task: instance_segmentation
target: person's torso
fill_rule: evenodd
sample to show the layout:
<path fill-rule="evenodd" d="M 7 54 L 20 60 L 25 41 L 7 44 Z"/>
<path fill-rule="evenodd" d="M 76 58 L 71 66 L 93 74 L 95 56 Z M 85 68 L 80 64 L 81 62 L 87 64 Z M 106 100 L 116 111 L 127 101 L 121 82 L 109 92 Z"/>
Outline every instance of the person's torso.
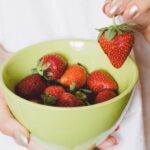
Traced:
<path fill-rule="evenodd" d="M 103 14 L 102 9 L 103 3 L 104 5 L 104 0 L 45 0 L 12 0 L 14 1 L 6 0 L 1 0 L 0 5 L 0 41 L 7 50 L 14 52 L 20 49 L 29 45 L 37 43 L 43 41 L 59 39 L 67 38 L 90 39 L 96 39 L 98 34 L 95 28 L 100 28 L 109 24 L 110 24 L 111 20 Z"/>

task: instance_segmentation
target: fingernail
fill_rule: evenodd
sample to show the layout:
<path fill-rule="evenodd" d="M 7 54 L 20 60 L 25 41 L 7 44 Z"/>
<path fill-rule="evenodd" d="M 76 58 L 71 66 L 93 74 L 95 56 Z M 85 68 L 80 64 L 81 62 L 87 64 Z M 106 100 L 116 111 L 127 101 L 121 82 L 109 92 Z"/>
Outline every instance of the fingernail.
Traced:
<path fill-rule="evenodd" d="M 138 12 L 138 7 L 135 5 L 133 5 L 129 10 L 129 17 L 130 19 L 134 17 L 135 17 L 135 16 Z"/>
<path fill-rule="evenodd" d="M 23 133 L 16 131 L 14 135 L 14 136 L 16 143 L 25 147 L 29 146 L 28 145 L 28 139 L 27 138 Z"/>
<path fill-rule="evenodd" d="M 108 2 L 104 4 L 102 9 L 105 14 L 106 12 L 108 7 L 109 8 L 110 7 L 110 3 Z"/>
<path fill-rule="evenodd" d="M 109 136 L 104 142 L 99 145 L 98 146 L 99 149 L 106 149 L 114 146 L 119 144 L 118 138 L 117 140 L 115 137 L 111 136 Z"/>
<path fill-rule="evenodd" d="M 115 130 L 116 133 L 120 128 L 119 124 L 118 126 Z"/>
<path fill-rule="evenodd" d="M 110 9 L 109 13 L 112 15 L 114 15 L 118 10 L 119 9 L 117 5 L 115 5 Z"/>

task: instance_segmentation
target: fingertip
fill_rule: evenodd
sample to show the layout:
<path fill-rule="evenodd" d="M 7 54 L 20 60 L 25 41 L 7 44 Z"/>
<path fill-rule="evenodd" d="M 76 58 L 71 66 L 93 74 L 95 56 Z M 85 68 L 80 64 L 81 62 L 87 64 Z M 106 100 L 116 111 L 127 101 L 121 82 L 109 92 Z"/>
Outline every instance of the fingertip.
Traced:
<path fill-rule="evenodd" d="M 126 9 L 123 15 L 123 16 L 126 20 L 130 20 L 135 18 L 137 15 L 139 11 L 139 10 L 138 6 L 134 4 L 130 4 Z"/>
<path fill-rule="evenodd" d="M 106 149 L 114 146 L 119 144 L 119 140 L 113 136 L 109 135 L 111 136 L 107 136 L 109 137 L 101 144 L 97 146 L 100 150 Z"/>
<path fill-rule="evenodd" d="M 29 140 L 30 135 L 27 129 L 23 127 L 20 123 L 15 120 L 14 118 L 6 116 L 8 117 L 4 119 L 6 120 L 3 120 L 3 122 L 0 126 L 0 129 L 2 133 L 8 136 L 11 136 L 16 142 L 17 143 L 20 145 L 25 146 L 27 146 L 28 143 L 30 139 Z"/>
<path fill-rule="evenodd" d="M 112 3 L 109 2 L 105 3 L 103 7 L 103 11 L 108 17 L 112 17 L 112 14 L 110 12 L 111 4 Z"/>
<path fill-rule="evenodd" d="M 28 147 L 28 146 L 30 139 L 30 135 L 27 129 L 25 128 L 14 119 L 13 120 L 12 126 L 14 127 L 12 132 L 13 136 L 12 136 L 17 144 L 22 145 L 20 146 Z"/>
<path fill-rule="evenodd" d="M 13 134 L 13 138 L 14 136 L 16 133 L 16 132 L 20 133 L 20 134 L 25 136 L 25 138 L 26 136 L 28 143 L 30 139 L 30 135 L 29 131 L 18 122 L 13 118 L 13 123 L 12 124 L 13 128 L 13 132 L 12 130 Z"/>
<path fill-rule="evenodd" d="M 28 144 L 29 142 L 27 137 L 23 132 L 19 131 L 15 131 L 14 134 L 14 139 L 16 143 L 22 146 L 27 147 L 28 147 Z"/>
<path fill-rule="evenodd" d="M 120 126 L 119 124 L 115 130 L 115 132 L 119 131 L 120 130 Z"/>

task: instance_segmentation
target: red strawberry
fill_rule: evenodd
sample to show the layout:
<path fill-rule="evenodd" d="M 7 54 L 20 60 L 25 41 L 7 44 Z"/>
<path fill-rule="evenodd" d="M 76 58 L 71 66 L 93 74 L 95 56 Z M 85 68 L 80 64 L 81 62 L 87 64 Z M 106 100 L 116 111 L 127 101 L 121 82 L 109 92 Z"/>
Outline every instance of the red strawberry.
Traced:
<path fill-rule="evenodd" d="M 70 86 L 75 85 L 76 88 L 81 88 L 86 82 L 87 76 L 85 68 L 83 66 L 76 64 L 69 66 L 65 72 L 62 76 L 60 80 L 60 82 L 61 84 L 69 87 Z"/>
<path fill-rule="evenodd" d="M 84 106 L 84 103 L 80 100 L 75 97 L 75 96 L 70 93 L 66 93 L 68 92 L 61 94 L 61 95 L 58 100 L 56 104 L 57 106 L 64 107 L 71 107 Z"/>
<path fill-rule="evenodd" d="M 128 56 L 129 55 L 134 43 L 134 36 L 132 32 L 128 29 L 128 25 L 127 24 L 123 24 L 121 25 L 115 25 L 108 28 L 107 27 L 99 30 L 100 31 L 100 35 L 98 39 L 98 41 L 100 44 L 100 45 L 104 52 L 108 57 L 110 61 L 114 67 L 119 68 L 123 65 Z"/>
<path fill-rule="evenodd" d="M 44 102 L 44 104 L 51 105 L 57 104 L 56 103 L 57 99 L 58 101 L 59 96 L 61 96 L 61 94 L 65 92 L 64 88 L 61 86 L 57 86 L 53 85 L 55 86 L 51 86 L 47 87 L 44 91 L 44 95 L 43 93 L 42 98 Z"/>
<path fill-rule="evenodd" d="M 63 93 L 65 92 L 64 88 L 61 86 L 53 85 L 55 86 L 51 86 L 47 87 L 44 91 L 44 94 L 46 94 L 50 96 L 53 96 L 58 97 Z"/>
<path fill-rule="evenodd" d="M 39 97 L 40 97 L 40 96 L 43 92 L 46 87 L 46 83 L 44 79 L 39 75 L 37 74 L 33 74 L 35 75 L 30 75 L 26 77 L 22 80 L 16 85 L 15 90 L 16 94 L 26 99 L 35 99 Z"/>
<path fill-rule="evenodd" d="M 44 56 L 40 59 L 40 60 L 38 64 L 36 69 L 33 69 L 34 72 L 39 74 L 49 80 L 54 80 L 59 79 L 64 72 L 66 68 L 67 64 L 66 60 L 61 56 L 57 54 L 48 54 Z"/>
<path fill-rule="evenodd" d="M 111 99 L 115 97 L 116 96 L 118 95 L 113 91 L 111 90 L 104 90 L 100 92 L 99 92 L 96 97 L 95 99 L 95 103 L 100 103 Z"/>
<path fill-rule="evenodd" d="M 110 74 L 107 74 L 109 73 L 103 70 L 97 70 L 93 72 L 92 72 L 89 77 L 87 81 L 87 84 L 88 86 L 92 91 L 96 93 L 100 92 L 105 89 L 108 89 L 116 91 L 118 90 L 118 86 L 117 84 Z"/>

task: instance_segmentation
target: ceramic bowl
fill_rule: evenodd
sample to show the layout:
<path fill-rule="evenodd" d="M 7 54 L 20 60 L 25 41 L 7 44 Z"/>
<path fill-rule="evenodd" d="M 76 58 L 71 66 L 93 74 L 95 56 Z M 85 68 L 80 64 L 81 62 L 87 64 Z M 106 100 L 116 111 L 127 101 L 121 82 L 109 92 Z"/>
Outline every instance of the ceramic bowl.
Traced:
<path fill-rule="evenodd" d="M 136 65 L 132 59 L 128 58 L 124 65 L 120 69 L 116 69 L 112 66 L 110 62 L 101 49 L 99 45 L 96 41 L 84 40 L 75 40 L 71 39 L 69 40 L 65 40 L 51 41 L 42 43 L 32 46 L 23 49 L 12 56 L 1 68 L 0 79 L 1 77 L 1 86 L 3 90 L 9 107 L 13 114 L 19 122 L 25 126 L 31 133 L 40 139 L 50 144 L 53 144 L 65 146 L 71 148 L 83 143 L 104 132 L 113 126 L 120 116 L 125 107 L 128 102 L 129 98 L 138 78 L 138 70 Z M 120 95 L 106 102 L 89 106 L 80 107 L 72 108 L 64 108 L 48 106 L 37 104 L 26 100 L 14 94 L 14 88 L 17 82 L 27 75 L 31 73 L 31 69 L 35 67 L 37 60 L 43 55 L 52 52 L 59 53 L 68 59 L 69 64 L 78 63 L 78 62 L 84 65 L 88 70 L 90 72 L 96 69 L 103 69 L 109 72 L 114 78 L 118 82 Z"/>

